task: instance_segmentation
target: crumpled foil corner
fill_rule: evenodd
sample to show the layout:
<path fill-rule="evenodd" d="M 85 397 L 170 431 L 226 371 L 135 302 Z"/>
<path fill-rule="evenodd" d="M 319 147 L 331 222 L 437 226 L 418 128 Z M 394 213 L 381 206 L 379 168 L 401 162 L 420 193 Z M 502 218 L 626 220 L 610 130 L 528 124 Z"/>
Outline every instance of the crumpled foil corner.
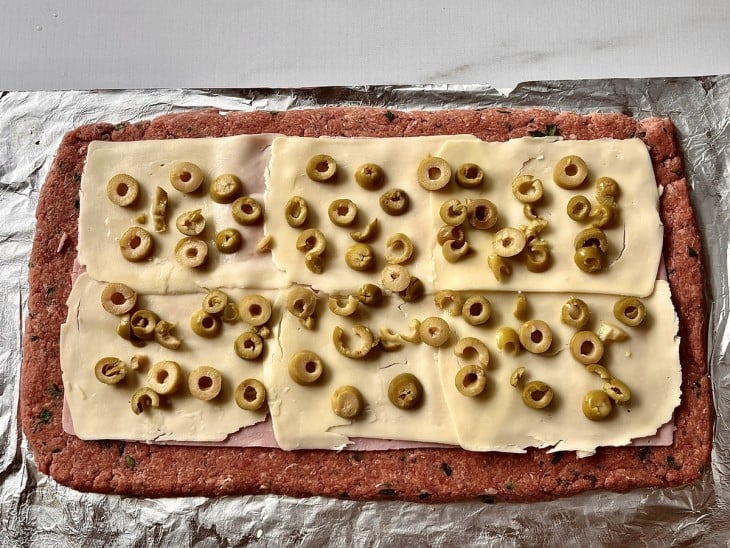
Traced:
<path fill-rule="evenodd" d="M 730 75 L 687 78 L 525 82 L 505 93 L 484 85 L 416 85 L 305 89 L 68 91 L 64 92 L 0 92 L 0 313 L 3 319 L 0 334 L 0 546 L 161 545 L 230 546 L 349 546 L 353 545 L 504 546 L 530 545 L 573 546 L 615 544 L 638 545 L 721 545 L 730 537 L 730 430 L 730 367 L 729 287 L 730 224 Z M 39 472 L 18 423 L 19 374 L 22 360 L 22 330 L 28 295 L 28 268 L 38 195 L 63 134 L 78 126 L 101 121 L 133 122 L 173 112 L 212 107 L 224 111 L 307 108 L 332 105 L 373 106 L 407 110 L 439 108 L 537 107 L 580 112 L 620 112 L 635 117 L 670 116 L 677 127 L 684 150 L 691 195 L 703 235 L 708 271 L 707 289 L 711 310 L 709 329 L 710 368 L 717 416 L 711 468 L 693 485 L 671 489 L 641 489 L 622 494 L 600 491 L 548 502 L 521 504 L 471 502 L 431 505 L 391 501 L 357 502 L 316 497 L 301 499 L 273 495 L 209 498 L 205 497 L 148 499 L 83 493 L 64 487 Z"/>

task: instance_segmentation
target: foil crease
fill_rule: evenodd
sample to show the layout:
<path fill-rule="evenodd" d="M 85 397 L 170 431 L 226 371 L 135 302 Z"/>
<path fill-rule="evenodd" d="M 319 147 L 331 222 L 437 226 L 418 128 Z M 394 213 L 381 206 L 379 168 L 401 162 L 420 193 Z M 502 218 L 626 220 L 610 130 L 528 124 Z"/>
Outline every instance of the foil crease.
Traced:
<path fill-rule="evenodd" d="M 216 546 L 350 546 L 354 545 L 503 546 L 531 545 L 564 546 L 617 543 L 664 546 L 725 544 L 730 536 L 730 430 L 730 329 L 728 325 L 730 252 L 730 75 L 687 78 L 525 82 L 503 93 L 486 85 L 417 85 L 306 89 L 69 91 L 65 92 L 0 92 L 0 313 L 3 318 L 0 336 L 0 546 L 175 545 Z M 317 497 L 298 499 L 275 495 L 208 498 L 174 498 L 148 499 L 83 493 L 64 487 L 39 472 L 18 423 L 19 374 L 22 360 L 22 331 L 28 296 L 28 268 L 39 192 L 64 133 L 78 126 L 101 121 L 137 121 L 168 113 L 203 108 L 235 110 L 309 108 L 328 105 L 373 106 L 411 110 L 437 108 L 537 107 L 580 112 L 620 112 L 638 118 L 669 115 L 679 130 L 693 202 L 703 234 L 708 271 L 707 291 L 711 309 L 709 332 L 710 367 L 717 417 L 711 468 L 693 485 L 672 489 L 642 489 L 622 494 L 600 491 L 549 502 L 519 504 L 472 502 L 432 505 L 388 501 L 356 502 Z"/>

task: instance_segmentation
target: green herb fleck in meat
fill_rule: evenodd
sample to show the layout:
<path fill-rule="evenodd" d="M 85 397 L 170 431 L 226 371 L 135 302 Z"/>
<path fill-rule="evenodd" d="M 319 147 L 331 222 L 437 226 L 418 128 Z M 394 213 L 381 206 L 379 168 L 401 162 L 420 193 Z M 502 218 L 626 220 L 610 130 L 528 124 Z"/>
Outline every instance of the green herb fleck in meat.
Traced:
<path fill-rule="evenodd" d="M 651 449 L 648 447 L 644 447 L 639 450 L 639 454 L 638 454 L 640 462 L 644 462 L 646 459 L 651 453 Z"/>
<path fill-rule="evenodd" d="M 507 490 L 513 490 L 515 487 L 515 483 L 511 480 L 507 482 L 505 486 Z"/>
<path fill-rule="evenodd" d="M 73 180 L 76 182 L 80 182 L 81 180 L 81 175 L 77 173 L 73 173 L 72 176 Z"/>
<path fill-rule="evenodd" d="M 546 127 L 548 137 L 549 136 L 553 136 L 558 135 L 558 130 L 557 125 L 552 124 L 548 124 Z"/>
<path fill-rule="evenodd" d="M 392 111 L 388 110 L 385 112 L 385 116 L 388 121 L 391 122 L 395 119 L 396 116 L 395 115 Z"/>
<path fill-rule="evenodd" d="M 58 397 L 62 396 L 63 393 L 61 389 L 57 384 L 53 383 L 48 387 L 47 392 L 50 397 L 54 399 L 58 398 Z M 31 340 L 33 339 L 31 336 Z"/>
<path fill-rule="evenodd" d="M 38 417 L 38 423 L 41 424 L 48 424 L 50 421 L 52 417 L 52 412 L 49 410 L 45 409 L 40 412 L 40 413 Z"/>
<path fill-rule="evenodd" d="M 134 469 L 136 468 L 136 460 L 131 456 L 126 454 L 125 459 L 125 463 L 129 468 Z"/>
<path fill-rule="evenodd" d="M 679 470 L 682 468 L 681 464 L 677 463 L 672 455 L 666 457 L 667 465 L 670 469 L 675 470 Z"/>
<path fill-rule="evenodd" d="M 119 123 L 115 125 L 114 128 L 117 131 L 121 131 L 125 127 L 124 123 Z"/>
<path fill-rule="evenodd" d="M 451 467 L 446 463 L 445 462 L 441 464 L 441 468 L 445 475 L 449 477 L 452 475 L 453 471 Z"/>
<path fill-rule="evenodd" d="M 554 453 L 551 459 L 551 464 L 555 465 L 559 464 L 563 456 L 563 452 L 558 452 Z"/>

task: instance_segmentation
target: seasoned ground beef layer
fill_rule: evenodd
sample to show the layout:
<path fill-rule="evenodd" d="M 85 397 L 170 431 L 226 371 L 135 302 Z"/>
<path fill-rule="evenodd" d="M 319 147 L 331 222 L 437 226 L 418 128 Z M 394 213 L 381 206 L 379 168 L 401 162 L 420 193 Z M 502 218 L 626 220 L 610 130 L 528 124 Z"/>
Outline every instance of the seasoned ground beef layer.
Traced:
<path fill-rule="evenodd" d="M 628 490 L 633 488 L 677 486 L 697 479 L 707 466 L 711 449 L 713 409 L 706 363 L 706 309 L 701 241 L 683 173 L 682 153 L 671 121 L 655 118 L 637 121 L 620 114 L 574 114 L 531 109 L 456 110 L 425 112 L 397 112 L 365 108 L 327 108 L 284 112 L 218 113 L 210 110 L 171 115 L 131 125 L 94 124 L 71 131 L 63 139 L 39 199 L 36 234 L 31 258 L 29 312 L 26 325 L 19 414 L 39 468 L 61 483 L 80 490 L 143 496 L 166 496 L 277 493 L 295 496 L 319 495 L 355 499 L 400 499 L 431 502 L 475 498 L 490 501 L 534 501 L 566 496 L 593 489 Z M 88 144 L 94 140 L 120 141 L 225 136 L 265 132 L 299 136 L 393 137 L 444 134 L 472 134 L 484 140 L 499 141 L 525 136 L 556 133 L 568 139 L 640 138 L 648 145 L 658 182 L 663 188 L 660 205 L 665 231 L 664 254 L 673 297 L 680 321 L 680 355 L 683 368 L 682 401 L 674 416 L 677 426 L 673 446 L 602 448 L 592 457 L 579 459 L 572 453 L 552 453 L 530 448 L 526 454 L 480 453 L 456 449 L 417 449 L 363 452 L 310 450 L 289 452 L 263 448 L 215 448 L 168 446 L 112 441 L 83 441 L 62 431 L 63 389 L 59 359 L 59 330 L 66 317 L 72 267 L 76 253 L 80 182 Z"/>

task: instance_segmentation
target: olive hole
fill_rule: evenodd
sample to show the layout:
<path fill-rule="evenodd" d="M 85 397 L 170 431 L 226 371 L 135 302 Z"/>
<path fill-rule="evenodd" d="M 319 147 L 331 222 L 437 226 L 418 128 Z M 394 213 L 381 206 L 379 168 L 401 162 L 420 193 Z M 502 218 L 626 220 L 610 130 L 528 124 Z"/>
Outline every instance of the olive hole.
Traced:
<path fill-rule="evenodd" d="M 197 257 L 198 253 L 197 249 L 193 247 L 191 247 L 186 250 L 186 255 L 187 257 L 192 259 Z"/>
<path fill-rule="evenodd" d="M 128 193 L 129 189 L 128 185 L 125 183 L 121 183 L 117 185 L 116 191 L 118 196 L 123 197 Z"/>
<path fill-rule="evenodd" d="M 476 373 L 469 373 L 464 377 L 463 382 L 463 386 L 467 388 L 471 386 L 477 382 L 478 378 L 478 377 Z"/>
<path fill-rule="evenodd" d="M 241 209 L 242 209 L 243 212 L 247 214 L 252 214 L 253 212 L 253 207 L 249 204 L 244 204 Z"/>
<path fill-rule="evenodd" d="M 206 329 L 211 329 L 214 325 L 214 321 L 212 317 L 207 316 L 201 321 L 202 326 Z"/>
<path fill-rule="evenodd" d="M 565 168 L 565 173 L 569 176 L 574 176 L 577 174 L 578 170 L 577 166 L 573 164 L 568 164 Z"/>
<path fill-rule="evenodd" d="M 249 349 L 253 349 L 255 346 L 255 342 L 250 339 L 246 339 L 244 342 L 244 348 Z"/>
<path fill-rule="evenodd" d="M 251 402 L 256 400 L 258 395 L 257 390 L 252 386 L 248 386 L 244 389 L 243 396 L 246 401 L 247 401 Z"/>
<path fill-rule="evenodd" d="M 467 178 L 471 179 L 475 179 L 478 175 L 478 170 L 477 168 L 472 166 L 467 169 L 465 174 Z"/>
<path fill-rule="evenodd" d="M 594 346 L 592 342 L 590 341 L 585 341 L 581 344 L 580 349 L 580 351 L 582 355 L 587 356 L 593 353 L 594 351 Z"/>
<path fill-rule="evenodd" d="M 156 381 L 161 384 L 164 383 L 168 376 L 168 372 L 164 370 L 162 370 L 157 373 L 156 377 Z"/>
<path fill-rule="evenodd" d="M 348 206 L 342 205 L 336 208 L 337 215 L 344 217 L 345 216 L 349 214 L 350 209 Z"/>
<path fill-rule="evenodd" d="M 212 379 L 207 376 L 203 376 L 198 379 L 198 387 L 202 390 L 206 390 L 212 387 L 213 383 Z"/>
<path fill-rule="evenodd" d="M 130 247 L 134 249 L 138 248 L 141 244 L 141 238 L 138 236 L 133 236 L 129 243 Z"/>
<path fill-rule="evenodd" d="M 312 249 L 315 246 L 316 242 L 316 238 L 312 236 L 308 237 L 305 242 L 308 249 Z"/>
<path fill-rule="evenodd" d="M 466 245 L 466 241 L 458 240 L 452 240 L 452 242 L 449 246 L 454 250 L 458 250 L 460 249 Z"/>
<path fill-rule="evenodd" d="M 325 161 L 320 161 L 322 162 L 318 162 L 316 166 L 316 170 L 321 173 L 324 173 L 328 171 L 329 167 L 329 163 Z"/>
<path fill-rule="evenodd" d="M 593 258 L 587 258 L 585 262 L 586 266 L 590 268 L 597 268 L 600 264 L 600 263 L 597 259 Z"/>
<path fill-rule="evenodd" d="M 532 342 L 536 343 L 540 343 L 543 339 L 543 335 L 541 331 L 537 330 L 531 333 L 530 338 Z"/>
<path fill-rule="evenodd" d="M 116 292 L 111 295 L 111 302 L 116 305 L 121 305 L 125 303 L 126 299 L 123 294 L 119 292 Z"/>
<path fill-rule="evenodd" d="M 488 209 L 484 206 L 477 206 L 474 211 L 476 219 L 480 221 L 485 221 L 489 217 L 488 213 Z"/>
<path fill-rule="evenodd" d="M 475 303 L 470 306 L 469 311 L 470 315 L 475 317 L 481 315 L 483 311 L 483 307 L 481 303 Z"/>
<path fill-rule="evenodd" d="M 636 318 L 638 314 L 638 310 L 637 308 L 633 306 L 629 306 L 628 308 L 627 306 L 624 313 L 627 318 L 632 319 L 636 319 Z"/>
<path fill-rule="evenodd" d="M 188 182 L 192 177 L 191 173 L 187 171 L 182 171 L 179 176 L 180 180 L 184 182 Z"/>
<path fill-rule="evenodd" d="M 536 390 L 531 392 L 530 397 L 535 401 L 540 401 L 545 395 L 545 391 L 541 390 Z"/>
<path fill-rule="evenodd" d="M 435 337 L 439 335 L 441 330 L 436 327 L 429 327 L 428 329 L 428 333 L 431 337 Z"/>
<path fill-rule="evenodd" d="M 512 238 L 508 237 L 507 237 L 502 240 L 502 246 L 506 248 L 512 246 L 513 242 Z"/>
<path fill-rule="evenodd" d="M 296 299 L 293 304 L 293 308 L 296 312 L 300 313 L 304 311 L 305 305 L 304 301 L 300 299 Z"/>
<path fill-rule="evenodd" d="M 574 320 L 578 320 L 581 316 L 579 308 L 574 306 L 570 308 L 569 314 L 570 318 Z"/>
<path fill-rule="evenodd" d="M 309 361 L 305 364 L 304 368 L 306 372 L 311 373 L 309 374 L 314 373 L 317 369 L 317 365 L 314 361 Z"/>
<path fill-rule="evenodd" d="M 437 167 L 430 167 L 428 171 L 428 176 L 430 180 L 435 180 L 441 177 L 441 169 Z"/>
<path fill-rule="evenodd" d="M 102 375 L 108 377 L 113 375 L 117 372 L 115 370 L 116 368 L 116 364 L 114 363 L 107 363 L 109 364 L 105 364 L 102 368 Z"/>
<path fill-rule="evenodd" d="M 251 316 L 255 317 L 261 315 L 262 311 L 262 309 L 260 305 L 256 304 L 252 304 L 249 308 L 249 312 Z"/>

